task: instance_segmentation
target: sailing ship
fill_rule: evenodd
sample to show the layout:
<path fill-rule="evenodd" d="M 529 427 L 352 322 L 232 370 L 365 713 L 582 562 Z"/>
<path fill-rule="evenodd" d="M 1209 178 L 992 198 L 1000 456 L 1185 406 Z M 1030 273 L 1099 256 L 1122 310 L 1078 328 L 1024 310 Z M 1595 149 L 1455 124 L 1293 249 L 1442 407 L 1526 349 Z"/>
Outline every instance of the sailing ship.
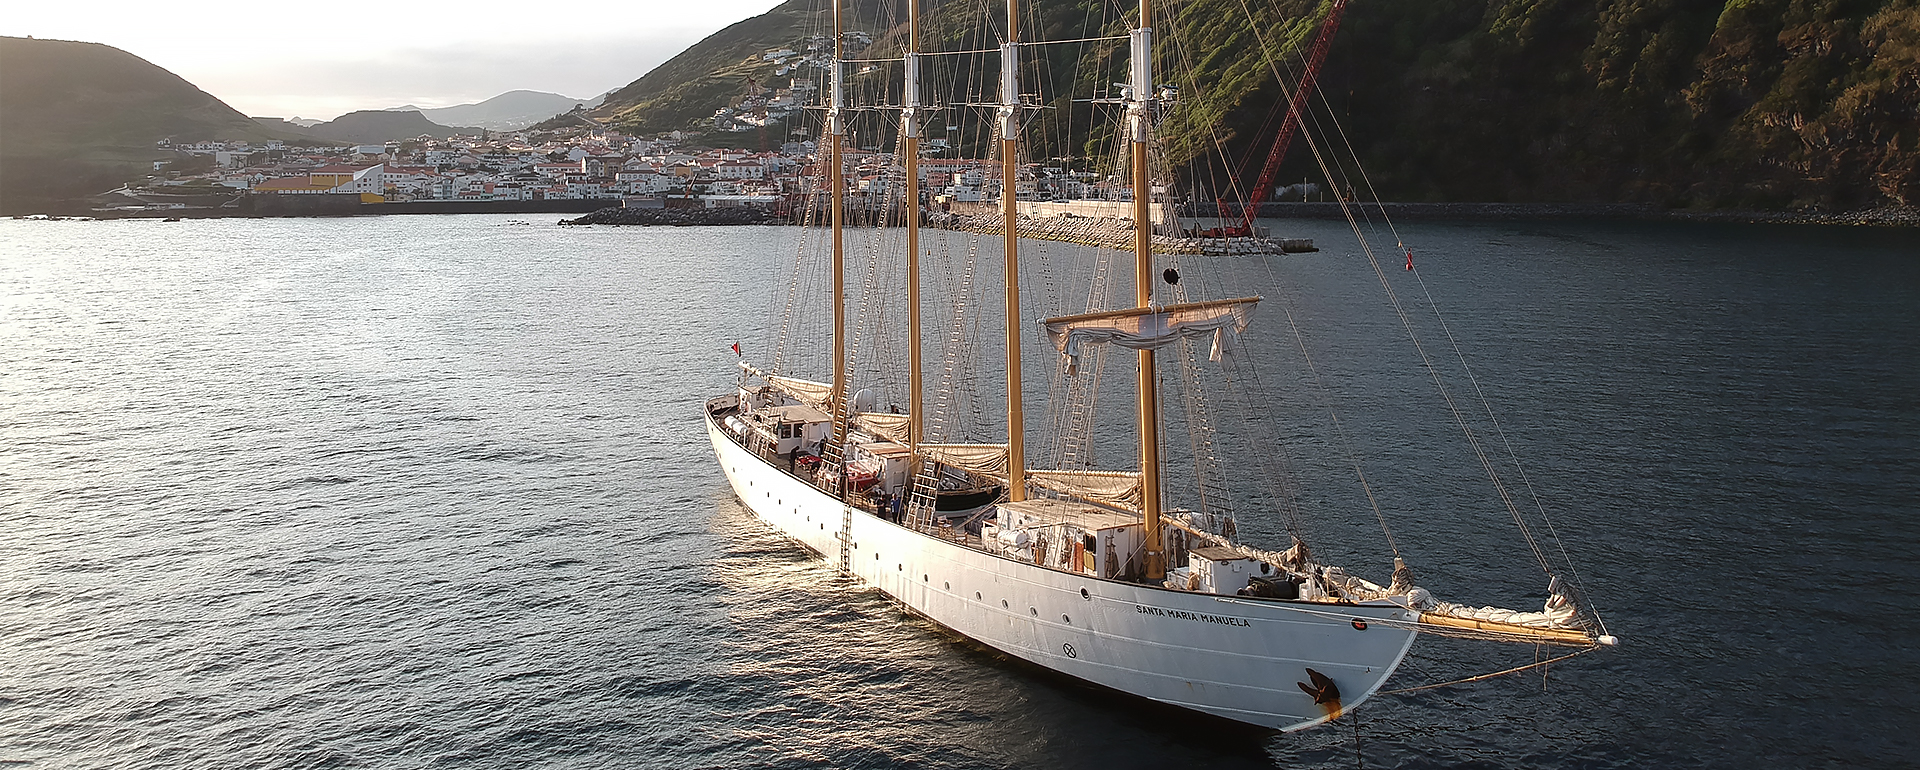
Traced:
<path fill-rule="evenodd" d="M 905 250 L 907 408 L 880 410 L 870 389 L 853 390 L 847 301 L 848 181 L 845 177 L 849 114 L 847 74 L 849 63 L 840 0 L 832 0 L 833 40 L 819 149 L 823 218 L 831 251 L 832 379 L 814 380 L 740 359 L 738 387 L 705 403 L 706 426 L 720 467 L 739 498 L 764 522 L 914 612 L 981 644 L 1055 672 L 1143 698 L 1262 728 L 1297 730 L 1334 720 L 1379 692 L 1422 632 L 1562 646 L 1584 651 L 1614 643 L 1573 591 L 1550 571 L 1549 599 L 1541 612 L 1522 612 L 1441 602 L 1415 583 L 1399 558 L 1386 586 L 1319 562 L 1300 538 L 1276 552 L 1237 542 L 1231 524 L 1205 511 L 1166 505 L 1177 495 L 1164 484 L 1160 361 L 1181 350 L 1183 359 L 1229 357 L 1262 300 L 1258 295 L 1195 300 L 1156 284 L 1179 285 L 1173 270 L 1157 271 L 1150 151 L 1157 110 L 1174 95 L 1155 82 L 1153 8 L 1144 0 L 1125 40 L 1129 78 L 1115 98 L 1131 187 L 1133 304 L 1049 317 L 1038 323 L 1061 356 L 1061 376 L 1078 377 L 1085 357 L 1116 349 L 1133 351 L 1133 433 L 1139 464 L 1123 470 L 1029 467 L 1023 397 L 1020 212 L 1016 192 L 1023 114 L 1034 107 L 1022 94 L 1019 0 L 1007 2 L 997 103 L 992 105 L 1000 168 L 1004 261 L 1005 441 L 963 444 L 930 439 L 923 379 L 919 163 L 926 112 L 918 3 L 909 1 L 898 110 Z"/>

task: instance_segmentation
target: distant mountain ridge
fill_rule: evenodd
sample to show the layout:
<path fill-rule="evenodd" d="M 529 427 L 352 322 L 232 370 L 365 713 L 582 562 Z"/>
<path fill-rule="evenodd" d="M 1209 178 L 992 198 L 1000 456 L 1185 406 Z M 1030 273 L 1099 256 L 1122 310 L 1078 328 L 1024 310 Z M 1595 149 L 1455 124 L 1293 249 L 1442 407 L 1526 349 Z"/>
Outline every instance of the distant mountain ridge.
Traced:
<path fill-rule="evenodd" d="M 578 99 L 554 93 L 525 90 L 513 90 L 476 103 L 439 108 L 421 108 L 413 105 L 391 108 L 387 111 L 416 111 L 435 123 L 450 126 L 469 126 L 501 131 L 520 130 L 582 106 L 589 108 L 597 107 L 606 95 L 586 99 Z"/>
<path fill-rule="evenodd" d="M 0 214 L 31 213 L 33 209 L 79 199 L 110 188 L 173 153 L 155 148 L 158 141 L 298 139 L 261 125 L 178 76 L 126 51 L 95 43 L 0 36 Z"/>
<path fill-rule="evenodd" d="M 305 133 L 324 139 L 357 144 L 369 144 L 399 141 L 425 136 L 442 139 L 458 134 L 480 134 L 482 129 L 467 127 L 450 127 L 433 122 L 417 111 L 406 112 L 378 110 L 364 110 L 345 114 L 331 121 L 307 127 Z"/>

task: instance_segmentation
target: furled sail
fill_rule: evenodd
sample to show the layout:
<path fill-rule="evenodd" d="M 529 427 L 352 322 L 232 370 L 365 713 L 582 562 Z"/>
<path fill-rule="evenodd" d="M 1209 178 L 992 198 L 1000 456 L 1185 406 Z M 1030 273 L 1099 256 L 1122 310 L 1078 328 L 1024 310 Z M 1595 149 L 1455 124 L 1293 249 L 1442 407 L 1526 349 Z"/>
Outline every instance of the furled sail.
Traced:
<path fill-rule="evenodd" d="M 1143 503 L 1139 472 L 1063 470 L 1038 470 L 1028 469 L 1027 480 L 1032 485 L 1081 498 L 1137 511 Z M 1004 480 L 1008 477 L 1008 444 L 921 444 L 918 449 L 921 456 L 948 466 Z M 893 417 L 897 415 L 879 415 L 883 417 Z"/>
<path fill-rule="evenodd" d="M 768 382 L 788 395 L 810 406 L 829 412 L 833 391 L 833 384 L 769 374 L 766 378 Z"/>
<path fill-rule="evenodd" d="M 1550 580 L 1548 598 L 1541 612 L 1527 612 L 1489 606 L 1477 607 L 1438 601 L 1424 589 L 1414 588 L 1408 595 L 1411 605 L 1429 617 L 1440 617 L 1494 624 L 1545 629 L 1586 631 L 1589 627 L 1586 619 L 1557 576 Z"/>
<path fill-rule="evenodd" d="M 903 445 L 909 444 L 909 415 L 880 412 L 862 412 L 855 415 L 854 422 L 861 427 L 881 438 Z"/>
<path fill-rule="evenodd" d="M 1043 321 L 1050 341 L 1067 359 L 1068 374 L 1077 373 L 1081 345 L 1107 343 L 1138 350 L 1157 349 L 1184 338 L 1213 337 L 1210 360 L 1217 361 L 1229 354 L 1233 339 L 1250 323 L 1254 307 L 1263 298 L 1255 296 L 1240 298 L 1064 316 Z"/>
<path fill-rule="evenodd" d="M 1004 478 L 1007 473 L 1009 446 L 1005 444 L 922 444 L 917 448 L 922 456 L 940 463 L 972 472 Z"/>
<path fill-rule="evenodd" d="M 1134 511 L 1140 511 L 1143 501 L 1139 472 L 1059 470 L 1029 470 L 1027 477 L 1032 485 L 1096 502 L 1106 503 Z"/>

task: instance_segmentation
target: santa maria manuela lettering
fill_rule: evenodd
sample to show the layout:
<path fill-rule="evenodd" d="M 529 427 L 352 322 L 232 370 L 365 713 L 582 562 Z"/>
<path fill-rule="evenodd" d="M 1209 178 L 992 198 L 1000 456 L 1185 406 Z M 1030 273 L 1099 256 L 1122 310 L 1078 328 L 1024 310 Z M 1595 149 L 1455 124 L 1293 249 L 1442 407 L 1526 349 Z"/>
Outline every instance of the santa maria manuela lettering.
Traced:
<path fill-rule="evenodd" d="M 1139 605 L 1135 605 L 1138 613 L 1180 619 L 1199 621 L 1231 626 L 1250 626 L 1249 622 L 1243 618 L 1218 616 L 1181 610 L 1175 610 Z"/>

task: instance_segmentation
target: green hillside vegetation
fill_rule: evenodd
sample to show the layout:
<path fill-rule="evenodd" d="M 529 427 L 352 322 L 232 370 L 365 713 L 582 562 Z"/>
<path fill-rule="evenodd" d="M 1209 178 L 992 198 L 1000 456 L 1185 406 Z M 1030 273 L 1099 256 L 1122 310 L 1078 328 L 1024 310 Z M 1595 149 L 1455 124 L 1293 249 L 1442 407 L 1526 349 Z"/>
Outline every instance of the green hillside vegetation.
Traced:
<path fill-rule="evenodd" d="M 818 31 L 813 0 L 789 0 L 767 13 L 736 23 L 700 41 L 623 88 L 608 94 L 600 106 L 588 112 L 589 117 L 615 124 L 629 131 L 652 133 L 691 127 L 744 93 L 747 76 L 770 78 L 774 68 L 758 59 L 766 48 L 795 43 Z M 564 115 L 534 127 L 553 128 L 572 124 Z"/>
<path fill-rule="evenodd" d="M 151 161 L 173 158 L 172 152 L 156 149 L 155 142 L 170 138 L 178 142 L 210 140 L 263 140 L 286 137 L 262 126 L 179 77 L 132 54 L 100 44 L 0 36 L 0 213 L 17 214 L 59 206 L 114 187 L 151 169 Z"/>
<path fill-rule="evenodd" d="M 1441 201 L 1646 202 L 1677 207 L 1852 207 L 1920 204 L 1920 0 L 1729 0 L 1721 6 L 1666 0 L 1352 0 L 1323 72 L 1310 126 L 1319 141 L 1342 145 L 1327 157 L 1355 156 L 1385 199 Z M 1283 95 L 1263 49 L 1292 77 L 1330 3 L 1318 0 L 1175 0 L 1159 5 L 1162 77 L 1180 87 L 1181 99 L 1162 124 L 1170 158 L 1188 180 L 1208 190 L 1248 184 L 1264 156 Z M 774 67 L 757 58 L 766 49 L 797 44 L 826 26 L 814 0 L 794 0 L 717 33 L 610 96 L 591 116 L 640 133 L 701 126 L 717 109 L 744 95 L 748 75 L 767 85 Z M 1026 50 L 1029 83 L 1055 100 L 1028 124 L 1032 158 L 1103 154 L 1107 130 L 1077 98 L 1111 95 L 1110 83 L 1124 78 L 1125 42 Z M 1129 22 L 1101 0 L 1029 4 L 1026 37 L 1066 38 L 1123 34 Z M 927 3 L 923 45 L 930 50 L 989 49 L 997 45 L 985 5 L 948 1 Z M 933 80 L 990 102 L 996 56 L 942 57 Z M 880 31 L 864 58 L 898 55 L 900 18 L 859 24 Z M 1304 140 L 1296 139 L 1281 179 L 1321 179 Z M 854 88 L 896 77 L 897 68 L 883 66 L 869 76 L 849 78 Z M 978 153 L 985 136 L 976 130 L 957 139 L 966 152 Z M 871 20 L 880 4 L 861 0 L 849 15 Z M 890 143 L 882 112 L 860 118 Z M 963 125 L 980 126 L 984 111 L 948 113 Z M 1360 180 L 1351 161 L 1333 172 L 1343 184 Z"/>
<path fill-rule="evenodd" d="M 1920 4 L 1912 0 L 1731 0 L 1721 7 L 1674 0 L 1503 2 L 1359 0 L 1328 63 L 1329 89 L 1374 179 L 1406 199 L 1644 201 L 1679 207 L 1848 207 L 1920 203 Z"/>

